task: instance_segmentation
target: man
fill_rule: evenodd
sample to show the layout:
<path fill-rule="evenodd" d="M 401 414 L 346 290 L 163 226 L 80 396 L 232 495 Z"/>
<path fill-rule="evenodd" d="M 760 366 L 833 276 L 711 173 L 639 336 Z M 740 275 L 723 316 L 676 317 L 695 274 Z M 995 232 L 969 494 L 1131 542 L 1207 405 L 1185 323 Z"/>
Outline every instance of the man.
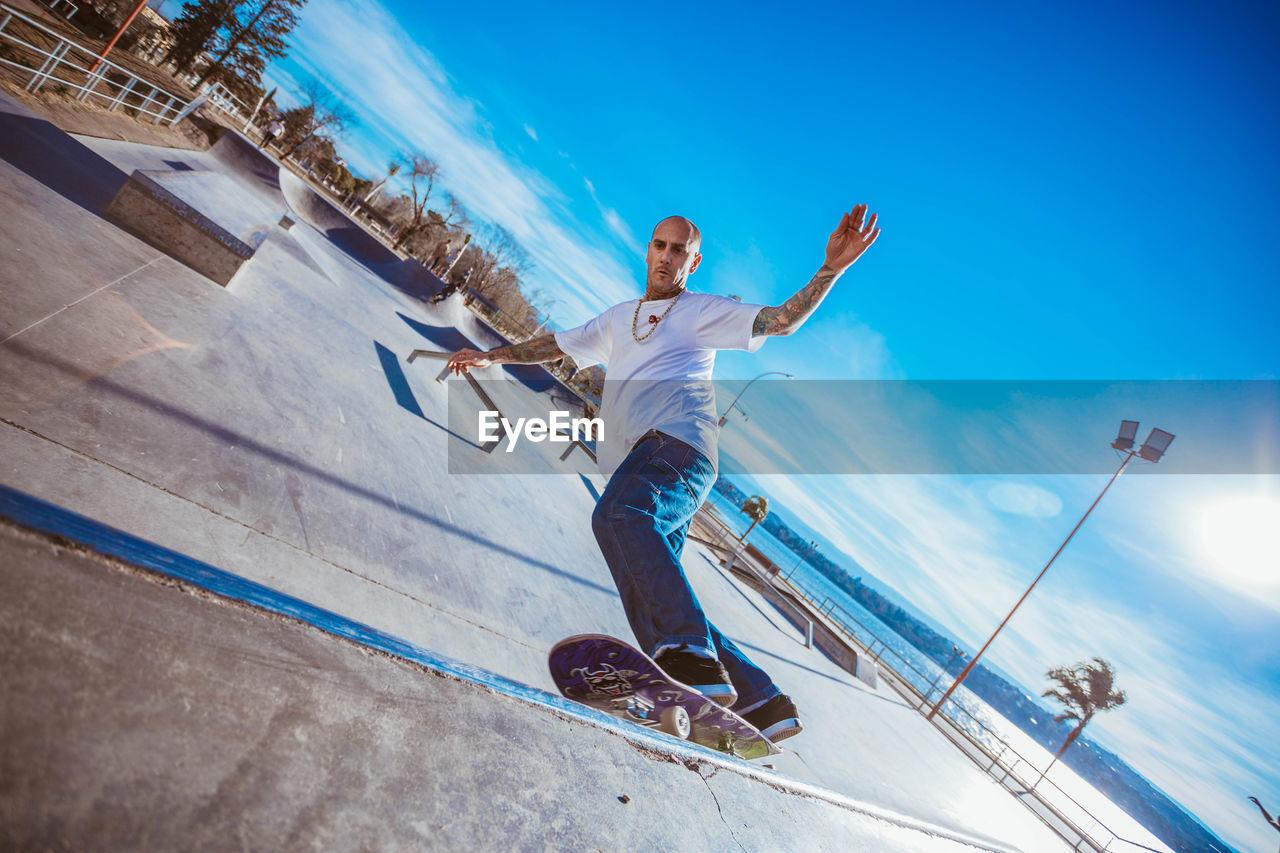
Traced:
<path fill-rule="evenodd" d="M 258 147 L 260 149 L 266 148 L 269 152 L 271 143 L 280 136 L 284 129 L 283 123 L 279 116 L 274 116 L 267 126 L 262 140 Z"/>
<path fill-rule="evenodd" d="M 716 349 L 757 350 L 766 336 L 792 334 L 810 316 L 835 282 L 877 238 L 876 214 L 865 220 L 867 205 L 858 205 L 843 217 L 827 243 L 824 263 L 808 284 L 780 306 L 768 307 L 686 290 L 686 281 L 701 263 L 699 230 L 686 218 L 673 216 L 661 221 L 654 230 L 646 253 L 647 275 L 644 298 L 618 304 L 582 326 L 483 353 L 465 348 L 453 354 L 447 364 L 456 373 L 493 364 L 549 362 L 569 354 L 582 368 L 599 362 L 608 365 L 600 414 L 606 437 L 598 446 L 599 468 L 609 481 L 592 515 L 593 531 L 620 592 L 624 609 L 639 645 L 671 676 L 739 713 L 775 742 L 802 730 L 795 704 L 706 618 L 679 561 L 690 522 L 716 480 L 717 412 L 709 387 Z"/>
<path fill-rule="evenodd" d="M 449 248 L 449 240 L 443 240 L 438 242 L 427 265 L 428 269 L 434 274 L 439 275 L 441 264 Z"/>
<path fill-rule="evenodd" d="M 467 287 L 471 276 L 473 272 L 473 268 L 469 267 L 463 274 L 460 280 L 456 281 L 445 280 L 444 286 L 430 301 L 431 304 L 437 304 L 442 302 L 454 293 Z"/>

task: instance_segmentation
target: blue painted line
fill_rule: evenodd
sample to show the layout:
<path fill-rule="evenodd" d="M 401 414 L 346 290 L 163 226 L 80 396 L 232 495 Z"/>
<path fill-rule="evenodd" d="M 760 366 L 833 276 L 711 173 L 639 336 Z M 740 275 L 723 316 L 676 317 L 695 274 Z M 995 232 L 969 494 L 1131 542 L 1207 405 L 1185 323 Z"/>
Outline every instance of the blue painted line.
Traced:
<path fill-rule="evenodd" d="M 678 742 L 638 725 L 626 723 L 603 712 L 438 653 L 190 557 L 17 490 L 0 483 L 0 514 L 25 527 L 56 535 L 128 563 L 272 613 L 290 617 L 329 633 L 427 667 L 441 674 L 470 682 L 504 695 L 603 728 L 670 753 L 692 755 L 703 761 L 723 759 L 721 754 L 697 745 Z"/>
<path fill-rule="evenodd" d="M 137 566 L 205 589 L 221 596 L 302 621 L 324 631 L 529 702 L 549 706 L 581 716 L 580 711 L 592 709 L 432 651 L 327 610 L 70 511 L 0 483 L 0 514 L 23 526 L 62 537 Z"/>
<path fill-rule="evenodd" d="M 811 784 L 781 777 L 702 746 L 670 738 L 638 725 L 626 723 L 603 712 L 423 648 L 409 642 L 109 526 L 0 483 L 0 515 L 24 527 L 65 538 L 138 567 L 194 585 L 224 597 L 293 618 L 324 631 L 419 664 L 441 674 L 480 685 L 501 694 L 603 728 L 681 760 L 715 764 L 749 778 L 766 782 L 773 788 L 816 799 L 914 831 L 956 840 L 982 850 L 1017 853 L 1002 845 L 941 828 L 861 802 Z"/>

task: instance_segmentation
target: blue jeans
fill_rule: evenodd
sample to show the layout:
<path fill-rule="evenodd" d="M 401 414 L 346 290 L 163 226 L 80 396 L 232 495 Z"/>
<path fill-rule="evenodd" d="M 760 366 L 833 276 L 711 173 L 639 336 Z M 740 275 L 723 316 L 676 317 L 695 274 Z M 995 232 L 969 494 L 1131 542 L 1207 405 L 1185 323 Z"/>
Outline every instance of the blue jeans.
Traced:
<path fill-rule="evenodd" d="M 650 655 L 663 646 L 683 644 L 716 656 L 725 667 L 739 695 L 737 705 L 743 708 L 768 699 L 780 692 L 766 673 L 755 665 L 707 619 L 683 571 L 681 555 L 691 520 L 711 489 L 716 474 L 712 463 L 690 445 L 657 431 L 650 431 L 635 446 L 612 476 L 592 515 L 593 530 L 617 586 L 626 615 L 641 649 Z"/>

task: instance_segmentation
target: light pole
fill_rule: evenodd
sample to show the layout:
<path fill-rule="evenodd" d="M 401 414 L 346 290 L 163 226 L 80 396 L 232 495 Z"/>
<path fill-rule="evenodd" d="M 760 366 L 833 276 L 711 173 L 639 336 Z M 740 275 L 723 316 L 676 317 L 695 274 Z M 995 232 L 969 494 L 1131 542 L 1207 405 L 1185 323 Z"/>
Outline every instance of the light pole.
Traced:
<path fill-rule="evenodd" d="M 793 375 L 780 371 L 770 371 L 761 374 L 753 378 L 737 395 L 721 417 L 718 422 L 718 426 L 722 428 L 725 425 L 728 414 L 734 407 L 745 392 L 755 381 L 765 376 L 772 375 L 782 375 L 788 379 L 793 378 Z"/>
<path fill-rule="evenodd" d="M 918 710 L 926 704 L 933 691 L 943 676 L 956 659 L 965 654 L 959 647 L 953 644 L 952 655 L 946 664 L 941 668 L 939 673 L 930 685 L 917 709 Z"/>
<path fill-rule="evenodd" d="M 1136 455 L 1153 463 L 1158 462 L 1175 436 L 1160 429 L 1153 429 L 1146 441 L 1138 451 L 1132 450 L 1138 427 L 1138 421 L 1123 420 L 1121 424 L 1119 435 L 1111 447 L 1126 454 L 1124 460 L 1095 500 L 1058 549 L 995 631 L 926 716 L 930 721 L 959 685 L 965 680 L 984 653 L 1038 583 L 1115 481 Z"/>
<path fill-rule="evenodd" d="M 801 554 L 797 562 L 793 568 L 788 574 L 785 579 L 789 579 L 793 576 L 800 566 L 805 560 L 816 552 L 818 546 L 815 540 L 811 540 L 809 548 L 805 553 Z"/>

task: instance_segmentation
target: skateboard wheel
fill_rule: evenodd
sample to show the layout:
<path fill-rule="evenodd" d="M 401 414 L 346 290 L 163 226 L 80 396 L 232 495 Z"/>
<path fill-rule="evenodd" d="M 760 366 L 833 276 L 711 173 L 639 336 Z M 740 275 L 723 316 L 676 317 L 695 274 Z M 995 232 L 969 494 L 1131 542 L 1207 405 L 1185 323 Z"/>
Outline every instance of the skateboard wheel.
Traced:
<path fill-rule="evenodd" d="M 659 730 L 683 739 L 687 739 L 691 732 L 691 721 L 687 711 L 683 706 L 675 705 L 661 710 Z"/>

